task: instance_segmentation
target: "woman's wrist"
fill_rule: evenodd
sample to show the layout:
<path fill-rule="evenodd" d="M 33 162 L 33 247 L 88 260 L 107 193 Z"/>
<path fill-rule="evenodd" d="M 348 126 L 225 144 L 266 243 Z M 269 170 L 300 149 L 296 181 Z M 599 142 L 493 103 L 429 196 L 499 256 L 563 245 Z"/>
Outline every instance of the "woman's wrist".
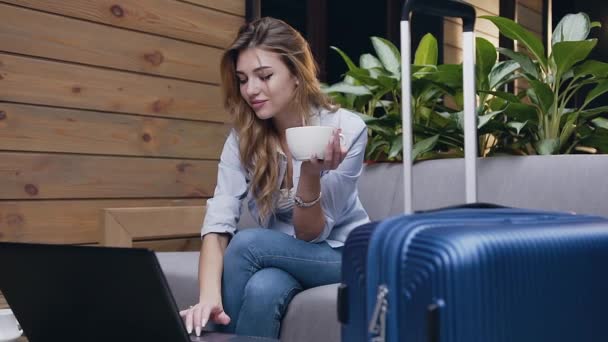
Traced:
<path fill-rule="evenodd" d="M 320 178 L 321 172 L 318 167 L 318 166 L 314 165 L 310 162 L 304 162 L 301 164 L 300 171 L 300 177 L 317 178 L 321 179 Z"/>
<path fill-rule="evenodd" d="M 214 299 L 221 298 L 221 291 L 218 291 L 212 290 L 209 292 L 207 291 L 199 293 L 199 302 L 207 301 L 210 299 Z"/>

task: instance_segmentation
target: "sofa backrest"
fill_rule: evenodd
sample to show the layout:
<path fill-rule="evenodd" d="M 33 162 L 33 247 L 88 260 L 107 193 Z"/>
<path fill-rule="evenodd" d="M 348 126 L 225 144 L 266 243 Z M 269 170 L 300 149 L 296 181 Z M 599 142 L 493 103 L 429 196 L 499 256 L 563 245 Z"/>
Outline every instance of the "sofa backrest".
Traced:
<path fill-rule="evenodd" d="M 594 214 L 608 217 L 608 155 L 559 155 L 555 156 L 509 156 L 478 159 L 478 201 L 516 207 Z M 426 210 L 464 203 L 464 161 L 460 159 L 443 159 L 417 163 L 414 167 L 414 210 Z M 376 163 L 365 166 L 365 170 L 359 180 L 359 191 L 361 200 L 372 220 L 377 220 L 399 214 L 403 211 L 403 169 L 400 163 Z"/>

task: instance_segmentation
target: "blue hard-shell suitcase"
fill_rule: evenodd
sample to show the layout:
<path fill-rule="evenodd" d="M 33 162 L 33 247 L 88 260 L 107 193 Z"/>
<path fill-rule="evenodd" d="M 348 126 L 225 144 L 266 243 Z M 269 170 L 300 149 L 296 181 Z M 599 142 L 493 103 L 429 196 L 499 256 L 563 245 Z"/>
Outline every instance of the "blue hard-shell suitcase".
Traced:
<path fill-rule="evenodd" d="M 535 341 L 608 341 L 608 332 L 603 326 L 608 299 L 608 275 L 602 272 L 608 256 L 608 220 L 598 217 L 568 214 L 538 212 L 506 208 L 502 209 L 466 209 L 427 214 L 404 216 L 382 222 L 373 232 L 368 249 L 366 289 L 368 339 L 372 341 Z"/>
<path fill-rule="evenodd" d="M 362 226 L 358 227 L 350 233 L 347 239 L 342 253 L 343 261 L 341 267 L 342 284 L 338 287 L 338 319 L 342 324 L 341 331 L 342 341 L 364 341 L 367 335 L 366 312 L 366 268 L 368 247 L 372 232 L 376 229 L 378 222 L 371 222 Z"/>
<path fill-rule="evenodd" d="M 455 16 L 463 18 L 464 70 L 466 195 L 468 205 L 422 213 L 412 214 L 412 185 L 411 135 L 404 134 L 404 201 L 406 214 L 362 226 L 354 230 L 346 241 L 343 252 L 342 283 L 339 289 L 338 312 L 342 327 L 342 342 L 368 341 L 491 342 L 521 341 L 525 342 L 608 341 L 608 329 L 604 328 L 608 298 L 608 274 L 603 270 L 608 259 L 608 220 L 600 217 L 499 207 L 475 204 L 477 196 L 475 88 L 474 62 L 474 7 L 461 2 L 432 0 L 407 0 L 402 17 L 403 132 L 411 132 L 410 75 L 409 16 L 412 11 L 421 11 L 442 16 Z"/>

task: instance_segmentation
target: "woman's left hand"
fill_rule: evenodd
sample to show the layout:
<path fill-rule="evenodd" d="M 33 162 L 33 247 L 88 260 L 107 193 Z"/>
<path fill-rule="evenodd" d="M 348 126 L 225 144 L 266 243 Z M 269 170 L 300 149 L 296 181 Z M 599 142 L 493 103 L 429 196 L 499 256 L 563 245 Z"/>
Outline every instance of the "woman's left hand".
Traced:
<path fill-rule="evenodd" d="M 319 174 L 323 171 L 336 169 L 344 159 L 346 157 L 347 153 L 346 147 L 341 145 L 341 129 L 335 129 L 329 142 L 326 147 L 323 160 L 318 159 L 317 156 L 311 156 L 311 161 L 303 162 L 301 168 L 301 173 L 312 174 Z"/>

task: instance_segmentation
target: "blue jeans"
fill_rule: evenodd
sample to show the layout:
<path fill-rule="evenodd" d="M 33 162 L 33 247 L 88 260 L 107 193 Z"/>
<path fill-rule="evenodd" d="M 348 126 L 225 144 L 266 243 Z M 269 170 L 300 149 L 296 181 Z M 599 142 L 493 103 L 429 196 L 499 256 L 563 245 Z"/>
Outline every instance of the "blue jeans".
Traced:
<path fill-rule="evenodd" d="M 341 267 L 341 248 L 334 249 L 325 242 L 319 243 L 311 243 L 296 239 L 284 233 L 267 229 L 253 228 L 241 230 L 232 238 L 225 252 L 222 286 L 222 297 L 224 310 L 231 318 L 231 323 L 222 330 L 240 335 L 260 336 L 278 338 L 280 331 L 280 323 L 292 298 L 302 290 L 318 286 L 339 282 Z"/>

